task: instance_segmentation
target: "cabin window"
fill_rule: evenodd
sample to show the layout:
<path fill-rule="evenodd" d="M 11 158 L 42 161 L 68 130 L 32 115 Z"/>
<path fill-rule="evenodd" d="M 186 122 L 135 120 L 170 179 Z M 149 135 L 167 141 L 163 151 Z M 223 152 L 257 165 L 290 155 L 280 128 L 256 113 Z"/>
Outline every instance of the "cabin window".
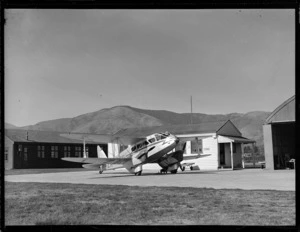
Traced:
<path fill-rule="evenodd" d="M 38 149 L 37 157 L 40 158 L 45 158 L 45 146 L 38 146 L 37 150 Z"/>
<path fill-rule="evenodd" d="M 77 157 L 81 157 L 81 147 L 75 147 L 75 156 Z"/>
<path fill-rule="evenodd" d="M 143 143 L 144 147 L 145 147 L 149 144 L 148 141 L 146 141 Z"/>
<path fill-rule="evenodd" d="M 28 159 L 28 155 L 27 151 L 28 151 L 27 147 L 24 147 L 24 161 L 27 161 Z"/>
<path fill-rule="evenodd" d="M 131 149 L 133 153 L 136 149 L 136 146 L 134 146 L 131 148 Z"/>
<path fill-rule="evenodd" d="M 51 158 L 58 158 L 58 146 L 51 146 Z"/>
<path fill-rule="evenodd" d="M 64 157 L 70 157 L 70 155 L 71 147 L 69 146 L 64 146 Z"/>
<path fill-rule="evenodd" d="M 5 160 L 8 161 L 8 152 L 9 148 L 7 147 L 5 147 Z"/>
<path fill-rule="evenodd" d="M 143 144 L 139 143 L 141 144 L 137 144 L 137 149 L 138 149 L 142 148 Z"/>

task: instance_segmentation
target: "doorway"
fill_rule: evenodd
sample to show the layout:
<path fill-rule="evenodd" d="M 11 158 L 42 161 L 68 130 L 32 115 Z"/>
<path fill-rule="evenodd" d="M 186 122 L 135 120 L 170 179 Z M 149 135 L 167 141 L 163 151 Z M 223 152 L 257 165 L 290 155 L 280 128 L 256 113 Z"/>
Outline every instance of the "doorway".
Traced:
<path fill-rule="evenodd" d="M 219 143 L 220 158 L 220 163 L 221 167 L 223 165 L 225 165 L 225 144 L 223 143 Z"/>

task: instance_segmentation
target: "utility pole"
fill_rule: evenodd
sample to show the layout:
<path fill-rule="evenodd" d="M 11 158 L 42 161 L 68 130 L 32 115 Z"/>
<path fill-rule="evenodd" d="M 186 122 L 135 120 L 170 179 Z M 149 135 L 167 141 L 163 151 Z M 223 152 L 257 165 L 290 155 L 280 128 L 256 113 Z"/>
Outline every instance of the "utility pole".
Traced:
<path fill-rule="evenodd" d="M 192 95 L 191 98 L 191 124 L 193 124 L 192 115 Z"/>

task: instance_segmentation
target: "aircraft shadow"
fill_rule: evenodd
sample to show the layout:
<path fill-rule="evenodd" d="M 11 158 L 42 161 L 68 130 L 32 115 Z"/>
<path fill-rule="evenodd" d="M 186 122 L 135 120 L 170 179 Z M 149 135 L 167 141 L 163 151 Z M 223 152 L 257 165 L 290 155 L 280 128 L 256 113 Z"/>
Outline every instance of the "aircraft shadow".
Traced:
<path fill-rule="evenodd" d="M 138 179 L 138 177 L 149 176 L 166 176 L 187 175 L 193 175 L 210 174 L 216 174 L 216 172 L 212 171 L 207 171 L 203 172 L 181 172 L 174 174 L 169 173 L 165 174 L 157 173 L 142 173 L 142 175 L 140 176 L 136 176 Z M 105 176 L 105 173 L 101 174 L 97 174 L 100 175 L 97 177 L 88 178 L 90 179 L 109 178 L 113 178 L 128 177 L 134 177 L 134 174 L 122 172 L 117 172 L 119 173 L 110 173 L 109 172 L 110 176 Z"/>

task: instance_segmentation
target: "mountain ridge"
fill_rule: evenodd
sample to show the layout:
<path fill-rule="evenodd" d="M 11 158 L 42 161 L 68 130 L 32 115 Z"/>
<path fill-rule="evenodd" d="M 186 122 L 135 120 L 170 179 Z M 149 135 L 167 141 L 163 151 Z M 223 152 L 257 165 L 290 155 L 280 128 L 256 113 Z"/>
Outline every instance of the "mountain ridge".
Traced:
<path fill-rule="evenodd" d="M 113 106 L 115 107 L 101 109 L 90 113 L 82 114 L 72 118 L 65 118 L 43 121 L 37 123 L 33 125 L 18 127 L 11 127 L 15 129 L 52 131 L 63 132 L 92 133 L 107 133 L 111 134 L 121 129 L 136 127 L 155 126 L 175 124 L 190 124 L 192 119 L 193 124 L 205 122 L 220 121 L 231 120 L 243 134 L 243 136 L 257 141 L 257 145 L 261 146 L 263 144 L 262 129 L 265 119 L 269 116 L 270 112 L 260 111 L 252 111 L 244 114 L 242 113 L 216 114 L 193 113 L 191 118 L 191 113 L 177 113 L 165 110 L 155 110 L 141 109 L 129 106 Z"/>

